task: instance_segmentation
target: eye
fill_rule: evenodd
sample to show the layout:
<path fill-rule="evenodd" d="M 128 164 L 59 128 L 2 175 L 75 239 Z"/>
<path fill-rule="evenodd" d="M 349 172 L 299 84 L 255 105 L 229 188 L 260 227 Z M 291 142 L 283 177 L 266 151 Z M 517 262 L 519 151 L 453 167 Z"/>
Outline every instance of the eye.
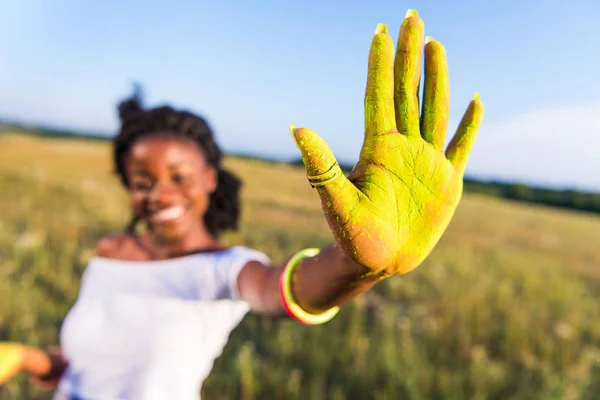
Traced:
<path fill-rule="evenodd" d="M 174 182 L 180 184 L 184 183 L 188 181 L 188 177 L 186 175 L 180 174 L 174 174 L 172 178 Z"/>
<path fill-rule="evenodd" d="M 132 185 L 135 190 L 150 190 L 152 187 L 152 183 L 149 181 L 136 181 L 132 182 Z"/>

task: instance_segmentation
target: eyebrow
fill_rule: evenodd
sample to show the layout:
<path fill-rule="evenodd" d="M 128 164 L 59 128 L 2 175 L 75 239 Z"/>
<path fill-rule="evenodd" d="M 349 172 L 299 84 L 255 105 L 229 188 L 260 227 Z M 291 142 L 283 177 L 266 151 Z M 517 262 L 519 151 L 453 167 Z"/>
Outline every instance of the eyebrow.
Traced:
<path fill-rule="evenodd" d="M 148 177 L 149 175 L 148 173 L 142 170 L 133 170 L 132 173 L 132 175 L 137 176 L 141 176 Z"/>
<path fill-rule="evenodd" d="M 172 170 L 182 166 L 186 166 L 192 163 L 185 161 L 181 161 L 183 162 L 178 162 L 168 165 L 168 169 Z M 134 168 L 132 172 L 135 175 L 143 175 L 147 176 L 149 174 L 142 168 Z"/>
<path fill-rule="evenodd" d="M 169 165 L 168 168 L 170 169 L 174 169 L 182 166 L 191 164 L 190 162 L 186 161 L 183 161 L 175 163 Z"/>

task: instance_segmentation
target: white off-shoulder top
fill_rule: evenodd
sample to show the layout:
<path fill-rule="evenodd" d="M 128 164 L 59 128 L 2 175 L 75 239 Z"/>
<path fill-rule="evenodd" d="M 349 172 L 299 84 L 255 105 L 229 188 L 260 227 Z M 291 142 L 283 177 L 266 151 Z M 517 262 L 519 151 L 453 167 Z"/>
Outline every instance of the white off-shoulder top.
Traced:
<path fill-rule="evenodd" d="M 90 261 L 84 273 L 78 298 L 66 317 L 60 333 L 61 347 L 70 365 L 62 376 L 55 398 L 70 398 L 90 400 L 178 400 L 199 399 L 201 386 L 211 370 L 215 359 L 221 354 L 231 332 L 249 311 L 250 307 L 239 295 L 237 277 L 243 266 L 250 261 L 258 261 L 268 264 L 269 260 L 263 253 L 239 245 L 223 251 L 188 255 L 172 259 L 152 261 L 126 261 L 97 257 Z"/>

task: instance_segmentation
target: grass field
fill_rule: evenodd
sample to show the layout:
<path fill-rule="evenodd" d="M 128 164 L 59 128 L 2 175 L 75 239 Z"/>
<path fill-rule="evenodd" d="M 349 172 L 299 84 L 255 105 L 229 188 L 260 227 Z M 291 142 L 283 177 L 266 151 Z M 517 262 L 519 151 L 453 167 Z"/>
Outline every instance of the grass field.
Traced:
<path fill-rule="evenodd" d="M 346 306 L 332 322 L 320 327 L 305 327 L 291 321 L 248 316 L 235 331 L 202 391 L 206 399 L 565 399 L 595 399 L 600 391 L 600 216 L 562 211 L 465 194 L 455 217 L 443 239 L 425 263 L 407 275 L 389 279 Z M 127 197 L 112 172 L 110 147 L 106 143 L 0 135 L 0 340 L 18 340 L 34 345 L 56 344 L 61 321 L 76 298 L 80 277 L 99 237 L 124 228 L 129 218 Z M 262 250 L 278 262 L 305 246 L 324 246 L 332 242 L 316 193 L 308 186 L 302 168 L 229 158 L 225 163 L 245 181 L 242 230 L 225 238 L 228 244 L 242 244 Z M 50 394 L 33 390 L 23 375 L 0 390 L 0 399 L 48 399 Z"/>

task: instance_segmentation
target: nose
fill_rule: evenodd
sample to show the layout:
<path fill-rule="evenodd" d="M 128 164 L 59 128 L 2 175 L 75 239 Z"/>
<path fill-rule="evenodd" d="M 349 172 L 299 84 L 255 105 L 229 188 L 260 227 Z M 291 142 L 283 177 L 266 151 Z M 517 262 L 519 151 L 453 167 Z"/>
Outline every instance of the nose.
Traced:
<path fill-rule="evenodd" d="M 176 196 L 176 193 L 173 187 L 169 183 L 156 182 L 148 196 L 148 200 L 150 207 L 170 205 L 174 200 Z"/>

